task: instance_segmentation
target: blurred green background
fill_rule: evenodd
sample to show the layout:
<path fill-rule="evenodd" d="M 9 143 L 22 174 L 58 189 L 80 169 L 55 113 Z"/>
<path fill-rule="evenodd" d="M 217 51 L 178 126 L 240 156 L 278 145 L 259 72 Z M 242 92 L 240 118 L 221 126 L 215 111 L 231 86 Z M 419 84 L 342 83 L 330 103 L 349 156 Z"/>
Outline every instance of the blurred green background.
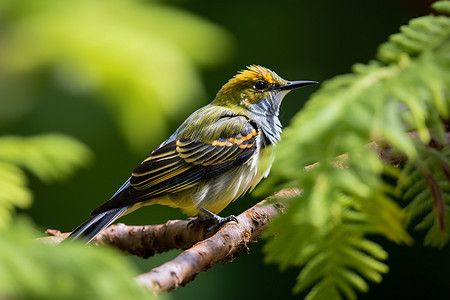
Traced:
<path fill-rule="evenodd" d="M 372 59 L 378 46 L 410 19 L 430 12 L 429 1 L 386 0 L 312 1 L 118 1 L 65 1 L 49 0 L 23 1 L 5 0 L 0 3 L 0 133 L 26 136 L 48 132 L 66 133 L 85 143 L 95 154 L 94 161 L 63 183 L 47 185 L 32 176 L 29 183 L 34 195 L 33 206 L 21 212 L 30 216 L 42 231 L 49 228 L 71 231 L 89 216 L 90 211 L 108 199 L 129 176 L 132 170 L 192 112 L 211 101 L 221 86 L 239 70 L 250 64 L 261 64 L 274 70 L 282 77 L 293 80 L 305 79 L 323 81 L 336 75 L 349 72 L 352 64 Z M 217 266 L 198 276 L 194 282 L 171 293 L 172 299 L 244 299 L 299 298 L 291 293 L 298 270 L 291 269 L 280 272 L 276 266 L 264 265 L 260 242 L 250 245 L 250 255 L 244 255 L 233 263 Z M 448 246 L 442 252 L 417 245 L 412 249 L 381 241 L 391 254 L 388 263 L 392 269 L 381 285 L 373 285 L 369 293 L 360 299 L 440 299 L 450 291 L 450 263 L 448 259 Z M 152 205 L 119 220 L 128 224 L 158 224 L 174 218 L 185 218 L 178 210 Z M 286 126 L 314 89 L 297 90 L 286 98 L 280 113 L 281 122 Z M 144 272 L 180 253 L 175 251 L 145 260 L 126 257 Z M 249 195 L 229 206 L 221 215 L 237 214 L 259 201 Z"/>

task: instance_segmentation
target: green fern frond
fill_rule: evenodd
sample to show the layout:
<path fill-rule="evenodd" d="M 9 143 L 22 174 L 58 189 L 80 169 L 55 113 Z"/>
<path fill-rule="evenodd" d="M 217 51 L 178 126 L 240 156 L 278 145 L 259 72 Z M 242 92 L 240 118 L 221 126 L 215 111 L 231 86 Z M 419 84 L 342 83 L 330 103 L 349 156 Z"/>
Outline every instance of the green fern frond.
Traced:
<path fill-rule="evenodd" d="M 450 1 L 438 1 L 434 3 L 433 2 L 432 6 L 435 10 L 440 12 L 443 13 L 450 14 Z"/>
<path fill-rule="evenodd" d="M 48 183 L 52 181 L 62 180 L 72 173 L 72 170 L 76 167 L 84 165 L 92 160 L 92 154 L 86 146 L 80 142 L 70 137 L 60 134 L 44 134 L 32 137 L 6 136 L 0 137 L 0 161 L 22 167 L 30 171 L 41 180 Z"/>
<path fill-rule="evenodd" d="M 6 136 L 0 137 L 0 228 L 9 223 L 14 207 L 27 208 L 31 203 L 32 199 L 32 195 L 27 186 L 27 181 L 26 176 L 22 169 L 28 170 L 44 182 L 61 181 L 71 174 L 75 168 L 85 165 L 92 159 L 92 154 L 86 146 L 70 137 L 59 134 L 47 134 L 31 137 Z"/>
<path fill-rule="evenodd" d="M 27 208 L 31 204 L 32 198 L 31 191 L 27 187 L 27 180 L 23 171 L 19 168 L 13 165 L 6 163 L 0 161 L 0 229 L 11 221 L 11 213 L 14 209 L 14 207 L 23 208 Z"/>
<path fill-rule="evenodd" d="M 428 230 L 423 244 L 438 247 L 442 247 L 449 241 L 450 219 L 450 177 L 449 179 L 441 165 L 450 162 L 450 146 L 448 145 L 438 152 L 436 150 L 425 147 L 423 151 L 421 151 L 422 157 L 419 164 L 413 160 L 407 161 L 402 176 L 410 179 L 401 181 L 397 188 L 403 192 L 403 197 L 408 203 L 405 210 L 411 223 L 418 222 L 414 229 L 421 230 Z M 425 171 L 430 173 L 434 177 L 442 195 L 442 200 L 444 204 L 444 214 L 445 228 L 440 228 L 438 215 L 435 197 L 432 192 L 432 187 L 430 187 L 424 175 Z"/>
<path fill-rule="evenodd" d="M 406 53 L 410 56 L 416 56 L 426 52 L 433 52 L 439 49 L 443 43 L 448 42 L 447 39 L 449 34 L 449 19 L 445 16 L 436 16 L 430 15 L 411 20 L 409 24 L 400 28 L 401 33 L 395 34 L 390 37 L 388 43 L 381 45 L 377 55 L 378 60 L 388 64 L 391 63 L 398 63 L 402 55 Z M 449 8 L 450 6 L 448 1 L 438 1 L 432 5 L 433 8 L 442 13 L 449 13 Z"/>
<path fill-rule="evenodd" d="M 443 120 L 450 118 L 450 17 L 431 15 L 415 19 L 401 29 L 401 33 L 392 36 L 378 51 L 378 60 L 365 65 L 359 63 L 353 67 L 353 73 L 339 76 L 325 83 L 294 119 L 277 148 L 277 160 L 272 169 L 272 173 L 259 190 L 274 191 L 288 183 L 303 189 L 302 196 L 289 201 L 289 212 L 274 221 L 265 236 L 277 236 L 268 241 L 264 249 L 267 261 L 278 263 L 281 267 L 302 266 L 295 291 L 310 291 L 305 299 L 355 299 L 358 292 L 368 291 L 367 281 L 380 282 L 389 268 L 382 262 L 388 257 L 382 247 L 369 239 L 370 235 L 379 234 L 397 243 L 411 244 L 412 240 L 406 231 L 408 221 L 419 219 L 428 212 L 419 226 L 431 228 L 424 242 L 442 246 L 448 239 L 440 233 L 433 207 L 433 195 L 427 189 L 430 183 L 424 182 L 423 170 L 427 170 L 428 177 L 444 191 L 443 200 L 448 201 L 445 180 L 435 167 L 438 160 L 449 159 L 442 152 L 425 154 L 431 140 L 444 146 L 447 142 Z M 408 161 L 404 169 L 395 171 L 367 146 L 374 140 L 389 144 Z M 410 195 L 413 199 L 405 211 L 393 200 L 394 196 Z M 449 0 L 434 4 L 435 9 L 445 12 L 450 9 Z M 385 174 L 398 181 L 401 188 L 395 189 L 384 181 Z M 336 157 L 347 154 L 344 168 L 335 166 Z M 316 162 L 320 163 L 304 172 L 305 167 Z M 428 163 L 428 157 L 433 157 L 434 162 Z M 417 166 L 423 172 L 417 174 Z"/>

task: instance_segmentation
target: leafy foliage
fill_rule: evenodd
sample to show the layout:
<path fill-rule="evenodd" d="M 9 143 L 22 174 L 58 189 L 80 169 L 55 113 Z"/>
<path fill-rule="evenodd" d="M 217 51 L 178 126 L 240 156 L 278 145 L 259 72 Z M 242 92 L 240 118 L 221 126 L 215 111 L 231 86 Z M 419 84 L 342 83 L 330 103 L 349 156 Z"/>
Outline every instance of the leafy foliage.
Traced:
<path fill-rule="evenodd" d="M 75 168 L 85 165 L 89 162 L 92 156 L 91 152 L 82 143 L 64 135 L 56 134 L 48 134 L 31 137 L 6 136 L 0 137 L 0 191 L 0 228 L 5 226 L 10 220 L 14 206 L 24 208 L 31 204 L 32 196 L 26 185 L 27 183 L 26 176 L 21 169 L 26 169 L 30 171 L 44 182 L 59 181 L 65 179 L 73 172 Z"/>
<path fill-rule="evenodd" d="M 448 203 L 448 178 L 442 170 L 436 174 L 438 162 L 448 161 L 448 146 L 438 153 L 427 146 L 432 139 L 440 145 L 446 145 L 444 120 L 449 120 L 450 113 L 450 17 L 430 15 L 412 20 L 409 25 L 401 27 L 401 33 L 391 36 L 390 40 L 379 48 L 377 59 L 366 65 L 358 64 L 353 67 L 353 73 L 337 77 L 325 83 L 295 118 L 292 124 L 285 132 L 282 141 L 277 148 L 277 160 L 273 166 L 271 175 L 262 188 L 275 190 L 285 186 L 297 186 L 303 189 L 302 196 L 290 201 L 288 213 L 274 221 L 266 236 L 277 235 L 266 244 L 267 261 L 277 263 L 281 266 L 303 266 L 294 290 L 298 292 L 310 290 L 305 299 L 355 299 L 358 291 L 368 291 L 367 280 L 380 282 L 389 268 L 381 261 L 387 259 L 387 253 L 376 243 L 369 239 L 369 235 L 378 234 L 398 243 L 412 243 L 406 229 L 407 220 L 417 217 L 422 210 L 432 211 L 433 196 L 429 189 L 425 194 L 419 189 L 427 186 L 423 179 L 418 177 L 413 167 L 407 166 L 403 172 L 387 164 L 367 145 L 374 140 L 390 144 L 400 153 L 408 159 L 408 164 L 428 171 L 433 174 L 440 189 L 447 192 L 443 196 Z M 426 243 L 442 246 L 448 239 L 439 234 L 436 225 L 436 214 L 429 213 L 420 224 L 420 228 L 431 227 Z M 392 199 L 396 192 L 401 191 L 407 196 L 416 195 L 410 205 L 404 210 Z M 385 173 L 400 180 L 400 188 L 396 189 L 382 180 Z M 442 1 L 433 5 L 438 11 L 450 12 L 450 2 Z M 418 138 L 409 135 L 410 131 L 417 132 Z M 312 167 L 304 168 L 316 162 L 320 162 Z"/>
<path fill-rule="evenodd" d="M 181 10 L 152 1 L 147 2 L 118 0 L 109 1 L 95 0 L 69 1 L 47 0 L 31 0 L 25 1 L 5 0 L 0 6 L 0 19 L 2 23 L 2 54 L 0 61 L 5 73 L 2 77 L 20 76 L 21 80 L 33 79 L 32 74 L 42 75 L 44 69 L 66 90 L 80 94 L 100 94 L 105 104 L 116 117 L 126 140 L 137 150 L 147 151 L 149 136 L 159 140 L 167 135 L 167 122 L 185 113 L 185 109 L 202 100 L 204 93 L 196 67 L 211 65 L 224 59 L 231 49 L 231 38 L 219 27 Z M 36 76 L 35 81 L 42 81 L 42 77 Z M 25 86 L 32 85 L 29 81 Z"/>
<path fill-rule="evenodd" d="M 403 196 L 403 198 L 409 202 L 405 208 L 410 222 L 420 221 L 414 228 L 421 230 L 428 230 L 424 243 L 436 247 L 442 247 L 447 243 L 449 238 L 450 218 L 450 167 L 448 163 L 450 160 L 450 146 L 448 145 L 439 151 L 435 149 L 426 147 L 421 151 L 422 157 L 419 164 L 412 160 L 407 161 L 397 188 Z M 441 214 L 444 216 L 437 218 Z M 446 222 L 441 224 L 439 222 Z"/>
<path fill-rule="evenodd" d="M 91 152 L 81 143 L 69 137 L 58 134 L 48 134 L 31 137 L 5 136 L 0 138 L 0 263 L 0 298 L 11 299 L 155 299 L 152 295 L 138 286 L 132 279 L 138 274 L 118 256 L 118 254 L 109 249 L 89 248 L 77 243 L 66 244 L 57 247 L 34 240 L 36 234 L 29 228 L 33 226 L 22 217 L 17 217 L 11 222 L 14 207 L 25 207 L 31 204 L 32 196 L 26 185 L 26 175 L 22 169 L 28 170 L 45 182 L 59 181 L 65 179 L 77 168 L 89 162 L 92 156 Z"/>
<path fill-rule="evenodd" d="M 117 253 L 109 249 L 89 248 L 79 244 L 68 244 L 57 246 L 48 245 L 33 240 L 33 233 L 29 231 L 30 225 L 22 220 L 16 220 L 12 227 L 0 229 L 0 295 L 1 299 L 155 299 L 152 295 L 138 286 L 132 279 L 138 273 L 119 258 Z"/>

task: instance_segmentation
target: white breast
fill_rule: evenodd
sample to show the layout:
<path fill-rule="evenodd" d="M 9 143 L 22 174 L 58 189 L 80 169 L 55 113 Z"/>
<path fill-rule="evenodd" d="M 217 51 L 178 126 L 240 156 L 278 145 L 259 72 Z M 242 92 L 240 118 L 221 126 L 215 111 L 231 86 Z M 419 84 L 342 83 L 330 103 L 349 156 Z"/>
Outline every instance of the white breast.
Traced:
<path fill-rule="evenodd" d="M 201 186 L 198 191 L 193 194 L 193 199 L 197 209 L 204 208 L 214 213 L 218 213 L 224 209 L 231 202 L 244 195 L 247 191 L 251 191 L 260 181 L 262 178 L 267 176 L 273 161 L 273 156 L 271 155 L 272 149 L 263 148 L 261 134 L 256 137 L 257 148 L 251 159 L 241 166 L 233 169 L 217 177 L 210 180 Z"/>

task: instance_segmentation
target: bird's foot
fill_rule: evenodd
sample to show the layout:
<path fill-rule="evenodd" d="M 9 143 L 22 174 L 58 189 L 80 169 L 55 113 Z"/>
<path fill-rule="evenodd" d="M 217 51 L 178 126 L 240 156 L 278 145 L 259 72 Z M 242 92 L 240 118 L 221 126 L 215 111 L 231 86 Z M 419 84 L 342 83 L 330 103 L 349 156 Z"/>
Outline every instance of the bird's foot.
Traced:
<path fill-rule="evenodd" d="M 219 227 L 223 226 L 222 225 L 231 221 L 235 221 L 237 224 L 238 222 L 237 218 L 233 215 L 231 215 L 227 217 L 221 217 L 203 208 L 201 208 L 200 211 L 201 211 L 207 216 L 214 221 L 214 223 L 206 229 L 206 233 L 208 233 Z"/>
<path fill-rule="evenodd" d="M 188 222 L 187 226 L 188 230 L 191 226 L 194 226 L 201 223 L 205 223 L 212 224 L 206 228 L 205 232 L 205 236 L 210 232 L 214 230 L 231 221 L 238 223 L 238 222 L 237 218 L 233 215 L 231 215 L 227 217 L 221 217 L 203 208 L 199 209 L 203 214 L 198 215 L 197 217 Z M 208 225 L 203 225 L 206 226 Z"/>

